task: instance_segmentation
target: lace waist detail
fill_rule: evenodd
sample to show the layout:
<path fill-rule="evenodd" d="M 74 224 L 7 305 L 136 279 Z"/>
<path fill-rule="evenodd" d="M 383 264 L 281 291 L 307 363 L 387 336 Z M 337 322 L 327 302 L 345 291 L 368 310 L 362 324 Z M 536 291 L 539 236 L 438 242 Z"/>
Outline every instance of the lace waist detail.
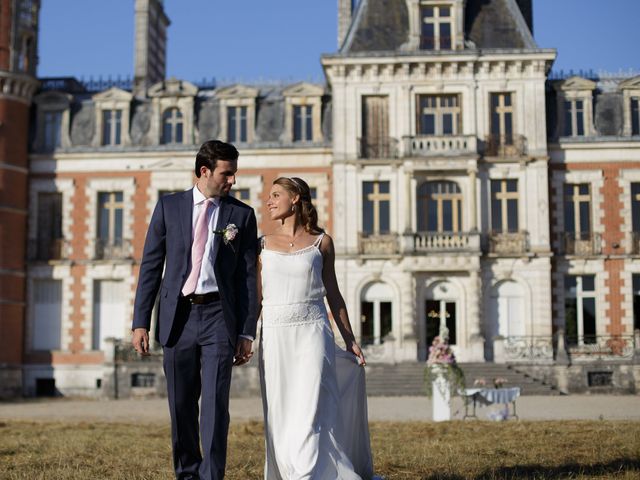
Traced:
<path fill-rule="evenodd" d="M 267 305 L 263 306 L 263 311 L 262 322 L 264 328 L 275 327 L 291 326 L 309 324 L 322 324 L 328 321 L 326 309 L 323 300 L 309 302 L 285 304 L 283 305 Z"/>

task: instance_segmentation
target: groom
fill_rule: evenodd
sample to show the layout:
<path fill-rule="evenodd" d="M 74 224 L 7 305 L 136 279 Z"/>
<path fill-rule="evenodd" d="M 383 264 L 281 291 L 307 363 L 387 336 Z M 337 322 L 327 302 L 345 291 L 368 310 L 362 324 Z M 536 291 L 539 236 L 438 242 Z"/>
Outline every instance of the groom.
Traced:
<path fill-rule="evenodd" d="M 195 165 L 196 185 L 187 191 L 161 197 L 157 204 L 148 229 L 140 270 L 134 308 L 132 344 L 140 354 L 148 354 L 151 313 L 159 291 L 157 338 L 163 346 L 163 362 L 167 383 L 172 431 L 173 461 L 177 479 L 221 480 L 224 476 L 229 419 L 228 406 L 232 365 L 242 365 L 252 357 L 252 344 L 256 331 L 257 304 L 256 293 L 256 221 L 253 209 L 228 195 L 236 177 L 238 152 L 234 146 L 220 141 L 206 141 L 197 153 Z M 200 422 L 198 403 L 200 397 L 201 401 Z"/>

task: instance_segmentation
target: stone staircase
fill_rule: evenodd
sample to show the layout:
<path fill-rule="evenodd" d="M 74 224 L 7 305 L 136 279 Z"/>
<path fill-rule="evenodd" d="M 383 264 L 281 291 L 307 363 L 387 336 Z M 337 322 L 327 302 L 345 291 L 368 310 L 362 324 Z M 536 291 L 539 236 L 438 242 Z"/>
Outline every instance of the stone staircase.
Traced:
<path fill-rule="evenodd" d="M 404 396 L 426 395 L 423 381 L 425 364 L 416 362 L 406 362 L 395 364 L 367 364 L 367 395 L 372 396 Z M 465 374 L 465 381 L 467 388 L 473 388 L 475 379 L 484 378 L 490 387 L 493 378 L 501 377 L 507 380 L 505 387 L 517 386 L 521 388 L 521 395 L 558 395 L 559 393 L 553 386 L 536 379 L 514 367 L 502 364 L 484 363 L 464 363 L 460 365 Z"/>

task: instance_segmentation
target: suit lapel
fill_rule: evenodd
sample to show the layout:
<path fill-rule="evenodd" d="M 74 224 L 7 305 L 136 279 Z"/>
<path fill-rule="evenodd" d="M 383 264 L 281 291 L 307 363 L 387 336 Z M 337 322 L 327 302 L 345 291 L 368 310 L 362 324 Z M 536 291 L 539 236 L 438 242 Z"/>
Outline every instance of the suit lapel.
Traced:
<path fill-rule="evenodd" d="M 183 193 L 183 197 L 180 202 L 180 214 L 183 240 L 187 251 L 190 255 L 193 231 L 192 221 L 193 211 L 193 192 L 191 188 Z"/>
<path fill-rule="evenodd" d="M 231 216 L 234 207 L 228 202 L 226 197 L 221 197 L 220 202 L 218 216 L 216 225 L 215 230 L 221 231 L 229 224 L 229 220 Z M 218 252 L 223 239 L 222 235 L 216 235 L 212 256 L 212 260 L 215 262 L 217 259 Z"/>

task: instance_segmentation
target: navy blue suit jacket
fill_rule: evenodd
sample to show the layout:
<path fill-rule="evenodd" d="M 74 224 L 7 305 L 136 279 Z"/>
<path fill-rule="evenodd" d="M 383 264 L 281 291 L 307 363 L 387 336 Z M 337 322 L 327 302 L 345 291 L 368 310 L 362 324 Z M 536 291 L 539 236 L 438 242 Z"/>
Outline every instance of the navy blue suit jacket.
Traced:
<path fill-rule="evenodd" d="M 177 308 L 181 290 L 190 270 L 191 259 L 193 201 L 193 191 L 189 190 L 161 197 L 156 206 L 147 233 L 137 286 L 132 327 L 150 329 L 151 313 L 159 291 L 159 301 L 156 337 L 162 345 L 167 345 L 173 328 L 176 323 Z M 255 214 L 251 207 L 229 196 L 220 199 L 216 230 L 221 230 L 230 224 L 235 224 L 239 230 L 235 239 L 226 245 L 222 238 L 216 238 L 211 256 L 214 262 L 214 270 L 221 298 L 224 317 L 230 341 L 234 345 L 239 334 L 249 335 L 255 338 L 257 318 L 256 262 L 257 258 L 257 230 Z M 166 267 L 162 278 L 165 261 Z M 206 258 L 202 261 L 212 261 Z"/>

